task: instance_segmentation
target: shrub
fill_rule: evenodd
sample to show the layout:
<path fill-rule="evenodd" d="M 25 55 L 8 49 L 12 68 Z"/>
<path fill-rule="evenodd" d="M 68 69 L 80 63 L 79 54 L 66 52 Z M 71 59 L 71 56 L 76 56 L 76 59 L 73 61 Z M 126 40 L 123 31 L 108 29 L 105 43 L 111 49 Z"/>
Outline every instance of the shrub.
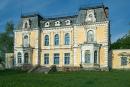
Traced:
<path fill-rule="evenodd" d="M 50 71 L 48 72 L 57 72 L 57 68 L 56 65 L 52 65 Z"/>

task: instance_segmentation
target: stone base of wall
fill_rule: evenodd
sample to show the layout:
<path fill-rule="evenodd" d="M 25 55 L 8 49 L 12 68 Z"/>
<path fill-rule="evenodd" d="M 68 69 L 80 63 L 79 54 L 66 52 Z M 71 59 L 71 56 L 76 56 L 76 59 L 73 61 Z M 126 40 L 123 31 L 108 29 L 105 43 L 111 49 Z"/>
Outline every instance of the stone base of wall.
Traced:
<path fill-rule="evenodd" d="M 55 66 L 58 72 L 59 71 L 69 72 L 74 71 L 82 71 L 80 70 L 89 71 L 107 71 L 111 70 L 107 67 L 99 67 L 98 65 L 94 67 L 81 66 L 83 67 L 79 66 L 80 67 L 76 66 L 75 67 L 73 66 L 63 66 L 61 67 Z M 30 64 L 25 64 L 22 66 L 18 68 L 17 66 L 18 70 L 20 68 L 21 70 L 28 71 L 28 73 L 31 72 L 49 72 L 50 71 L 52 67 L 42 66 L 38 65 L 34 66 Z M 53 66 L 53 65 L 52 64 L 52 66 Z"/>
<path fill-rule="evenodd" d="M 100 67 L 100 70 L 103 71 L 110 71 L 110 68 L 108 67 Z"/>
<path fill-rule="evenodd" d="M 130 70 L 130 68 L 115 68 L 112 70 Z"/>
<path fill-rule="evenodd" d="M 66 71 L 64 72 L 73 71 L 80 71 L 80 67 L 75 67 L 69 66 L 71 67 L 67 66 L 63 66 L 65 67 L 58 67 L 58 72 L 59 70 L 62 71 Z"/>

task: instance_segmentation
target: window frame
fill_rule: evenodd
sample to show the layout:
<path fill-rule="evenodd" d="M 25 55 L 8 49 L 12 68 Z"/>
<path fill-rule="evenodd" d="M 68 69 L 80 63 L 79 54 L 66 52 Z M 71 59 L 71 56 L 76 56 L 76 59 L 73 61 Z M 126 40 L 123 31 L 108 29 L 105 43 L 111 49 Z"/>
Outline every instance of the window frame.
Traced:
<path fill-rule="evenodd" d="M 87 42 L 89 43 L 94 42 L 95 38 L 94 35 L 95 37 L 94 32 L 93 30 L 88 30 L 87 33 Z M 91 33 L 92 31 L 92 35 Z"/>
<path fill-rule="evenodd" d="M 21 64 L 22 62 L 22 54 L 23 53 L 19 52 L 17 54 L 17 60 L 18 64 Z"/>
<path fill-rule="evenodd" d="M 68 33 L 65 34 L 64 44 L 66 45 L 70 45 L 70 34 Z"/>
<path fill-rule="evenodd" d="M 70 63 L 70 53 L 64 53 L 64 63 L 65 65 L 69 65 Z"/>
<path fill-rule="evenodd" d="M 94 52 L 94 64 L 97 64 L 98 62 L 98 54 L 96 49 Z"/>
<path fill-rule="evenodd" d="M 60 54 L 58 53 L 54 53 L 54 64 L 58 65 L 60 62 Z"/>
<path fill-rule="evenodd" d="M 29 47 L 29 36 L 28 35 L 24 35 L 23 40 L 23 46 L 25 47 Z"/>
<path fill-rule="evenodd" d="M 65 21 L 66 25 L 71 25 L 71 21 L 69 20 L 67 20 Z"/>
<path fill-rule="evenodd" d="M 49 64 L 49 53 L 45 53 L 44 56 L 44 63 L 45 65 Z"/>
<path fill-rule="evenodd" d="M 46 22 L 45 25 L 45 27 L 49 27 L 50 26 L 50 22 Z"/>
<path fill-rule="evenodd" d="M 44 38 L 44 46 L 49 46 L 49 35 L 45 35 Z"/>
<path fill-rule="evenodd" d="M 55 26 L 60 26 L 60 21 L 55 21 Z"/>
<path fill-rule="evenodd" d="M 59 45 L 59 34 L 55 34 L 54 39 L 54 45 L 57 46 Z"/>
<path fill-rule="evenodd" d="M 128 57 L 126 56 L 121 56 L 121 66 L 127 66 L 128 64 L 128 59 L 127 61 Z"/>
<path fill-rule="evenodd" d="M 29 63 L 29 54 L 28 53 L 24 53 L 24 63 L 27 64 Z M 27 59 L 28 60 L 25 60 L 25 56 Z"/>

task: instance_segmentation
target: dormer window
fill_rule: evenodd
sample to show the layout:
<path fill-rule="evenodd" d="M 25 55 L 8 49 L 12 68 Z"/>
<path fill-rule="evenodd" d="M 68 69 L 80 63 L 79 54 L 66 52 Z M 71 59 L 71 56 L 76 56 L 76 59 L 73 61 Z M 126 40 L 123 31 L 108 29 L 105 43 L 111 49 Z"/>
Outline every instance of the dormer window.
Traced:
<path fill-rule="evenodd" d="M 49 27 L 50 25 L 49 21 L 48 23 L 47 21 L 45 24 L 45 27 Z"/>
<path fill-rule="evenodd" d="M 66 25 L 70 25 L 70 20 L 66 20 L 65 23 L 66 21 Z"/>
<path fill-rule="evenodd" d="M 30 28 L 30 21 L 29 20 L 25 20 L 23 23 L 23 28 Z"/>
<path fill-rule="evenodd" d="M 60 26 L 60 21 L 56 21 L 55 24 L 55 26 Z"/>
<path fill-rule="evenodd" d="M 25 28 L 29 27 L 28 26 L 27 21 L 25 24 Z"/>
<path fill-rule="evenodd" d="M 94 15 L 94 10 L 87 10 L 87 14 L 86 17 L 85 22 L 96 22 L 95 13 Z"/>

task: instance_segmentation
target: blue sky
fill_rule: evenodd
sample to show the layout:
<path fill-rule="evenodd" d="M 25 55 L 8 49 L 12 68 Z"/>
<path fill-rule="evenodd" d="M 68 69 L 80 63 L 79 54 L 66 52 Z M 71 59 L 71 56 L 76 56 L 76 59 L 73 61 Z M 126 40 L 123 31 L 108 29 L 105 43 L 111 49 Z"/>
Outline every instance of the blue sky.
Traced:
<path fill-rule="evenodd" d="M 39 12 L 44 16 L 62 15 L 72 15 L 76 13 L 74 12 L 77 12 L 79 7 L 83 5 L 95 4 L 96 3 L 101 3 L 101 1 L 103 1 L 105 5 L 107 5 L 109 8 L 109 12 L 110 16 L 111 26 L 112 42 L 117 40 L 120 37 L 127 33 L 130 28 L 130 0 L 5 0 L 1 0 L 0 5 L 0 32 L 4 32 L 6 22 L 10 20 L 12 20 L 16 26 L 20 18 L 21 12 L 23 13 L 34 12 Z M 22 8 L 22 12 L 21 10 Z"/>

